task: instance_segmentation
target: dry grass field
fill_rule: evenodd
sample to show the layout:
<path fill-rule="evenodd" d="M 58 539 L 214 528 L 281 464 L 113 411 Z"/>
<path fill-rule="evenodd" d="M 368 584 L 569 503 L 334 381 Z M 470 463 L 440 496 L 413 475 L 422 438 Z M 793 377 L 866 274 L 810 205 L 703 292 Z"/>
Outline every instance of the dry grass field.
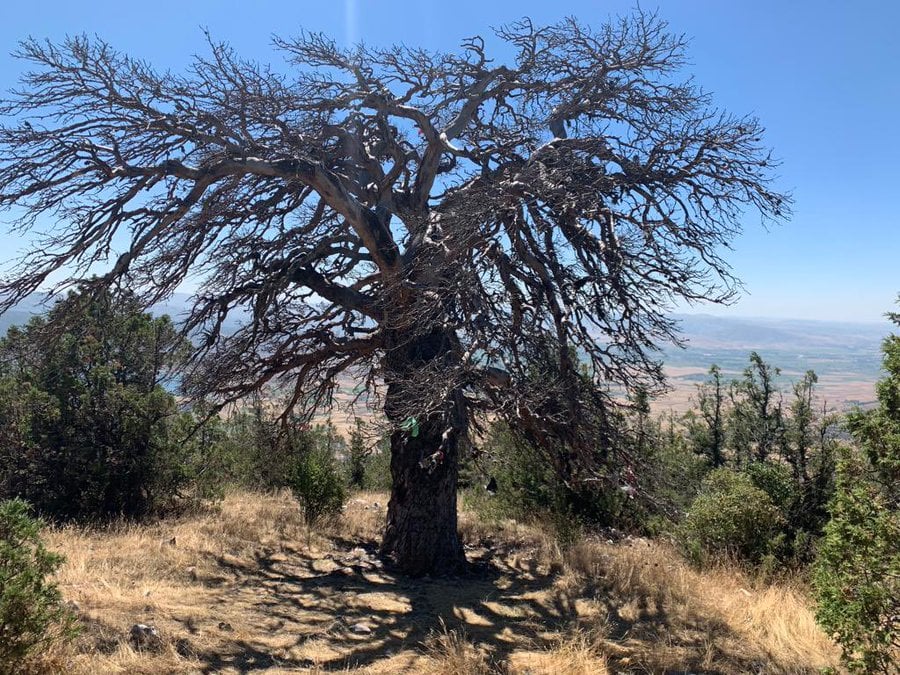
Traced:
<path fill-rule="evenodd" d="M 875 400 L 875 379 L 867 379 L 858 374 L 848 373 L 843 375 L 829 374 L 821 377 L 816 390 L 818 405 L 826 402 L 829 410 L 846 411 L 859 404 L 865 407 L 873 405 Z M 665 371 L 667 379 L 668 391 L 653 401 L 653 410 L 662 415 L 671 411 L 678 415 L 697 408 L 697 383 L 706 379 L 708 367 L 665 366 Z M 785 376 L 790 382 L 798 381 L 802 374 L 792 373 Z M 786 401 L 790 399 L 790 388 L 785 384 L 783 392 Z M 737 373 L 727 373 L 726 380 L 737 377 Z"/>
<path fill-rule="evenodd" d="M 207 512 L 151 526 L 121 526 L 99 531 L 66 528 L 46 532 L 50 546 L 68 556 L 57 580 L 85 627 L 72 645 L 42 654 L 42 667 L 62 673 L 255 673 L 314 672 L 393 673 L 595 675 L 618 672 L 813 673 L 837 664 L 838 648 L 817 629 L 802 589 L 796 584 L 759 585 L 732 568 L 698 574 L 665 545 L 644 540 L 606 541 L 586 540 L 563 552 L 542 530 L 512 522 L 490 526 L 463 512 L 460 525 L 473 566 L 470 573 L 461 578 L 409 580 L 395 575 L 374 556 L 386 495 L 373 493 L 355 494 L 339 521 L 311 535 L 310 543 L 296 504 L 286 495 L 233 494 Z M 137 622 L 157 627 L 162 644 L 142 652 L 129 645 L 128 629 Z"/>

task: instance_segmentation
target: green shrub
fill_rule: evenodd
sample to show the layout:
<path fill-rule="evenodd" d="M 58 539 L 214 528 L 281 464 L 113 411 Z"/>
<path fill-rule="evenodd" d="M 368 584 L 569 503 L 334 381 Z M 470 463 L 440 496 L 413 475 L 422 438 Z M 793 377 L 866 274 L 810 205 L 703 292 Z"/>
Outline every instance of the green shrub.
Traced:
<path fill-rule="evenodd" d="M 754 485 L 768 494 L 784 518 L 781 536 L 773 540 L 772 555 L 782 564 L 787 564 L 797 567 L 804 567 L 812 562 L 825 522 L 822 499 L 831 492 L 831 468 L 826 469 L 830 475 L 824 476 L 817 473 L 810 479 L 799 484 L 788 466 L 770 461 L 753 461 L 744 470 Z M 828 485 L 823 487 L 821 479 L 826 479 Z"/>
<path fill-rule="evenodd" d="M 391 460 L 390 441 L 388 437 L 383 437 L 372 447 L 366 442 L 365 425 L 362 419 L 356 418 L 346 446 L 344 463 L 348 484 L 351 488 L 380 491 L 390 491 L 392 484 L 390 465 Z"/>
<path fill-rule="evenodd" d="M 56 586 L 49 578 L 63 562 L 63 558 L 46 550 L 40 539 L 41 522 L 30 516 L 28 504 L 21 500 L 0 501 L 0 673 L 12 673 L 17 671 L 25 658 L 41 645 L 59 636 L 66 637 L 71 633 L 71 622 L 61 604 L 61 596 Z"/>
<path fill-rule="evenodd" d="M 290 486 L 292 473 L 298 458 L 314 446 L 320 431 L 309 429 L 305 423 L 295 419 L 280 420 L 261 397 L 257 397 L 246 407 L 224 421 L 216 450 L 213 454 L 222 472 L 221 478 L 230 485 L 257 490 L 274 490 Z"/>
<path fill-rule="evenodd" d="M 366 477 L 367 461 L 370 454 L 366 448 L 362 420 L 355 418 L 354 427 L 351 431 L 350 435 L 347 458 L 347 464 L 348 482 L 351 487 L 361 488 L 365 487 Z"/>
<path fill-rule="evenodd" d="M 54 306 L 46 318 L 34 318 L 24 329 L 12 328 L 0 344 L 0 484 L 0 498 L 20 497 L 32 504 L 38 513 L 56 519 L 101 520 L 120 516 L 139 517 L 165 507 L 185 483 L 180 442 L 169 425 L 177 416 L 176 399 L 161 386 L 178 360 L 183 344 L 168 318 L 157 319 L 139 311 L 139 304 L 129 296 L 83 296 L 74 294 Z"/>
<path fill-rule="evenodd" d="M 560 525 L 573 517 L 569 495 L 547 460 L 541 453 L 503 423 L 492 427 L 483 445 L 485 451 L 477 467 L 468 467 L 464 473 L 473 474 L 468 478 L 471 484 L 467 502 L 481 515 L 490 520 L 501 518 L 511 518 L 526 522 L 540 520 Z M 483 488 L 491 479 L 496 487 L 490 493 Z"/>
<path fill-rule="evenodd" d="M 327 448 L 332 455 L 343 454 L 344 442 L 330 423 L 311 427 L 303 420 L 292 417 L 283 420 L 278 416 L 279 404 L 270 404 L 260 395 L 226 419 L 214 416 L 196 431 L 184 448 L 185 469 L 193 486 L 204 495 L 211 496 L 221 493 L 224 488 L 235 487 L 265 491 L 290 488 L 298 459 L 315 447 Z M 208 407 L 202 404 L 195 407 L 184 423 L 190 427 L 208 416 Z"/>
<path fill-rule="evenodd" d="M 843 649 L 845 662 L 851 669 L 866 672 L 888 672 L 893 658 L 900 656 L 900 514 L 887 503 L 884 496 L 865 475 L 860 459 L 848 457 L 838 465 L 837 492 L 830 506 L 832 518 L 826 526 L 814 572 L 813 579 L 818 605 L 817 618 L 823 627 L 834 636 Z"/>
<path fill-rule="evenodd" d="M 753 485 L 766 493 L 785 518 L 788 519 L 798 498 L 798 486 L 794 480 L 789 467 L 769 461 L 752 461 L 745 467 L 744 472 L 749 478 Z"/>
<path fill-rule="evenodd" d="M 367 455 L 365 461 L 363 488 L 369 490 L 386 491 L 390 491 L 392 484 L 391 467 L 390 469 L 391 457 L 389 442 L 385 439 L 379 446 Z"/>
<path fill-rule="evenodd" d="M 846 450 L 837 470 L 835 494 L 829 506 L 831 518 L 826 527 L 814 574 L 814 583 L 818 604 L 817 618 L 824 628 L 835 637 L 842 648 L 845 664 L 852 669 L 863 672 L 895 672 L 900 659 L 900 336 L 892 335 L 883 343 L 884 369 L 889 375 L 877 384 L 878 407 L 869 411 L 856 411 L 848 417 L 848 427 L 859 446 L 858 451 Z M 892 314 L 891 319 L 900 327 L 900 315 Z"/>
<path fill-rule="evenodd" d="M 676 537 L 684 552 L 696 562 L 702 563 L 712 557 L 727 556 L 753 563 L 761 561 L 770 551 L 774 540 L 784 522 L 783 517 L 769 495 L 754 485 L 746 475 L 736 473 L 728 469 L 721 468 L 712 471 L 703 482 L 700 492 L 691 505 L 683 521 L 676 529 Z"/>
<path fill-rule="evenodd" d="M 179 472 L 177 482 L 185 487 L 187 492 L 195 500 L 219 500 L 224 494 L 225 488 L 230 484 L 231 468 L 228 456 L 223 452 L 226 424 L 218 415 L 208 416 L 208 407 L 204 404 L 188 412 L 182 412 L 172 418 L 167 426 L 167 431 L 171 439 L 171 445 L 178 447 L 176 462 L 167 463 Z"/>
<path fill-rule="evenodd" d="M 620 526 L 626 521 L 630 522 L 632 505 L 625 493 L 602 482 L 579 483 L 572 480 L 569 484 L 562 480 L 549 458 L 556 450 L 545 452 L 529 443 L 505 424 L 499 423 L 492 427 L 483 445 L 483 451 L 476 465 L 471 458 L 461 472 L 467 478 L 468 486 L 464 494 L 467 507 L 475 511 L 481 518 L 489 521 L 508 518 L 526 522 L 539 522 L 550 528 L 561 542 L 567 543 L 580 537 L 585 528 L 611 525 Z M 490 483 L 492 490 L 485 489 Z"/>
<path fill-rule="evenodd" d="M 312 528 L 328 518 L 339 514 L 346 498 L 345 482 L 331 449 L 327 446 L 317 445 L 299 455 L 290 476 L 290 487 L 302 508 L 307 527 Z"/>
<path fill-rule="evenodd" d="M 685 513 L 698 493 L 703 480 L 710 470 L 710 465 L 706 457 L 693 451 L 686 439 L 672 432 L 662 435 L 652 448 L 642 457 L 636 473 L 642 493 L 637 496 L 642 513 L 635 524 L 651 536 L 670 531 L 681 514 Z"/>

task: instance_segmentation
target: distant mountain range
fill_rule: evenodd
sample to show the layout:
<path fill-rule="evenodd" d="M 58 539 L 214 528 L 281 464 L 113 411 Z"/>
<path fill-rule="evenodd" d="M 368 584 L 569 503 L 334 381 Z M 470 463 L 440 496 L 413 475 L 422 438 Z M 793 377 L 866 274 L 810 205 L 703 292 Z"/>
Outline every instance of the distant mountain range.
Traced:
<path fill-rule="evenodd" d="M 694 347 L 713 348 L 725 347 L 748 348 L 780 348 L 786 345 L 803 344 L 819 347 L 832 347 L 843 346 L 867 348 L 880 343 L 892 327 L 887 321 L 859 323 L 831 321 L 764 318 L 735 318 L 715 316 L 704 314 L 678 314 L 674 315 Z"/>
<path fill-rule="evenodd" d="M 886 321 L 862 323 L 763 318 L 734 318 L 697 314 L 693 315 L 677 315 L 687 346 L 684 350 L 668 346 L 662 354 L 672 391 L 660 402 L 677 410 L 687 409 L 696 391 L 696 384 L 706 379 L 706 372 L 712 364 L 718 365 L 729 378 L 737 377 L 747 367 L 750 352 L 757 351 L 766 362 L 781 369 L 779 381 L 783 391 L 790 393 L 790 384 L 798 379 L 808 370 L 815 371 L 819 379 L 818 393 L 838 410 L 871 403 L 874 398 L 874 384 L 881 376 L 881 344 L 893 326 Z"/>
<path fill-rule="evenodd" d="M 711 365 L 715 363 L 726 370 L 741 370 L 746 366 L 749 353 L 754 350 L 787 373 L 798 374 L 813 368 L 820 376 L 838 371 L 855 373 L 876 380 L 880 375 L 880 345 L 892 329 L 888 321 L 864 323 L 762 318 L 729 318 L 698 314 L 697 315 L 676 315 L 688 344 L 686 349 L 669 348 L 665 350 L 665 362 L 671 366 Z"/>
<path fill-rule="evenodd" d="M 15 307 L 0 316 L 0 334 L 5 335 L 8 330 L 11 326 L 22 325 L 26 323 L 32 316 L 42 313 L 47 309 L 42 304 L 46 296 L 43 294 L 31 294 Z"/>
<path fill-rule="evenodd" d="M 872 398 L 875 383 L 880 376 L 880 344 L 893 327 L 887 321 L 866 323 L 763 318 L 736 318 L 697 314 L 676 314 L 687 348 L 666 347 L 662 354 L 674 392 L 669 401 L 676 401 L 676 407 L 683 407 L 711 364 L 717 364 L 729 376 L 736 376 L 745 368 L 751 351 L 757 351 L 768 362 L 782 369 L 782 383 L 784 387 L 810 369 L 817 371 L 823 389 L 836 404 L 844 406 L 858 402 L 865 403 Z M 46 310 L 44 294 L 33 294 L 0 318 L 0 334 L 5 333 L 9 326 L 25 323 L 32 316 Z M 172 298 L 152 310 L 157 314 L 168 314 L 176 320 L 187 312 L 190 298 L 187 294 L 175 294 Z"/>
<path fill-rule="evenodd" d="M 48 306 L 46 293 L 32 293 L 11 310 L 0 316 L 0 334 L 5 334 L 10 326 L 24 324 L 33 316 L 46 312 L 52 302 Z M 182 293 L 176 293 L 165 302 L 153 307 L 152 313 L 158 315 L 167 314 L 176 321 L 184 316 L 188 310 L 191 295 Z"/>

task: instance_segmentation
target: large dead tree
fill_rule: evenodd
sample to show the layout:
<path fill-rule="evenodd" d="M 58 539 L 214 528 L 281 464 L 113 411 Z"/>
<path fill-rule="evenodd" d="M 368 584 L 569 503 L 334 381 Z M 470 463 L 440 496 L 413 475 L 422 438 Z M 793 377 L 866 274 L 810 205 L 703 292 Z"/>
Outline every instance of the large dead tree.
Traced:
<path fill-rule="evenodd" d="M 674 299 L 727 301 L 736 284 L 720 254 L 737 232 L 746 209 L 774 219 L 785 215 L 789 199 L 770 188 L 772 162 L 755 119 L 720 113 L 689 79 L 680 79 L 685 43 L 654 16 L 639 13 L 593 31 L 574 20 L 540 28 L 525 20 L 501 29 L 492 37 L 514 55 L 505 65 L 492 60 L 482 38 L 466 39 L 458 53 L 444 54 L 406 47 L 342 49 L 321 34 L 275 41 L 290 66 L 279 71 L 241 59 L 217 42 L 182 75 L 157 71 L 95 39 L 74 38 L 58 44 L 26 40 L 18 53 L 33 67 L 1 108 L 7 120 L 0 137 L 0 200 L 35 244 L 9 273 L 2 289 L 7 307 L 61 274 L 70 282 L 103 270 L 95 285 L 128 285 L 150 306 L 189 280 L 199 287 L 186 326 L 198 345 L 187 387 L 231 401 L 270 384 L 291 389 L 290 406 L 304 413 L 330 404 L 339 374 L 351 373 L 378 397 L 390 422 L 393 488 L 382 549 L 410 574 L 453 571 L 465 561 L 456 529 L 456 472 L 472 421 L 489 412 L 510 418 L 540 441 L 544 434 L 573 433 L 591 400 L 609 395 L 609 387 L 661 382 L 653 348 L 678 336 L 666 313 Z M 244 322 L 237 332 L 223 328 L 236 317 Z M 560 464 L 577 460 L 575 449 Z"/>

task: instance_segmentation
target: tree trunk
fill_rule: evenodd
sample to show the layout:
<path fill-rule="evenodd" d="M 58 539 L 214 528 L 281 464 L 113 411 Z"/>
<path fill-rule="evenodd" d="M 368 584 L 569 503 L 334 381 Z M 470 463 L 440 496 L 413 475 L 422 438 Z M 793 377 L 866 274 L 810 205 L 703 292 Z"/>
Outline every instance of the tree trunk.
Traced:
<path fill-rule="evenodd" d="M 466 561 L 457 530 L 457 486 L 460 444 L 466 433 L 465 412 L 459 391 L 452 394 L 454 400 L 446 401 L 445 411 L 431 414 L 424 418 L 410 415 L 406 375 L 416 369 L 450 360 L 455 336 L 437 330 L 409 341 L 389 354 L 387 364 L 391 379 L 388 385 L 385 412 L 395 426 L 400 425 L 391 435 L 391 462 L 392 490 L 388 509 L 387 522 L 381 549 L 383 554 L 393 559 L 403 573 L 413 576 L 454 574 L 462 570 Z"/>

